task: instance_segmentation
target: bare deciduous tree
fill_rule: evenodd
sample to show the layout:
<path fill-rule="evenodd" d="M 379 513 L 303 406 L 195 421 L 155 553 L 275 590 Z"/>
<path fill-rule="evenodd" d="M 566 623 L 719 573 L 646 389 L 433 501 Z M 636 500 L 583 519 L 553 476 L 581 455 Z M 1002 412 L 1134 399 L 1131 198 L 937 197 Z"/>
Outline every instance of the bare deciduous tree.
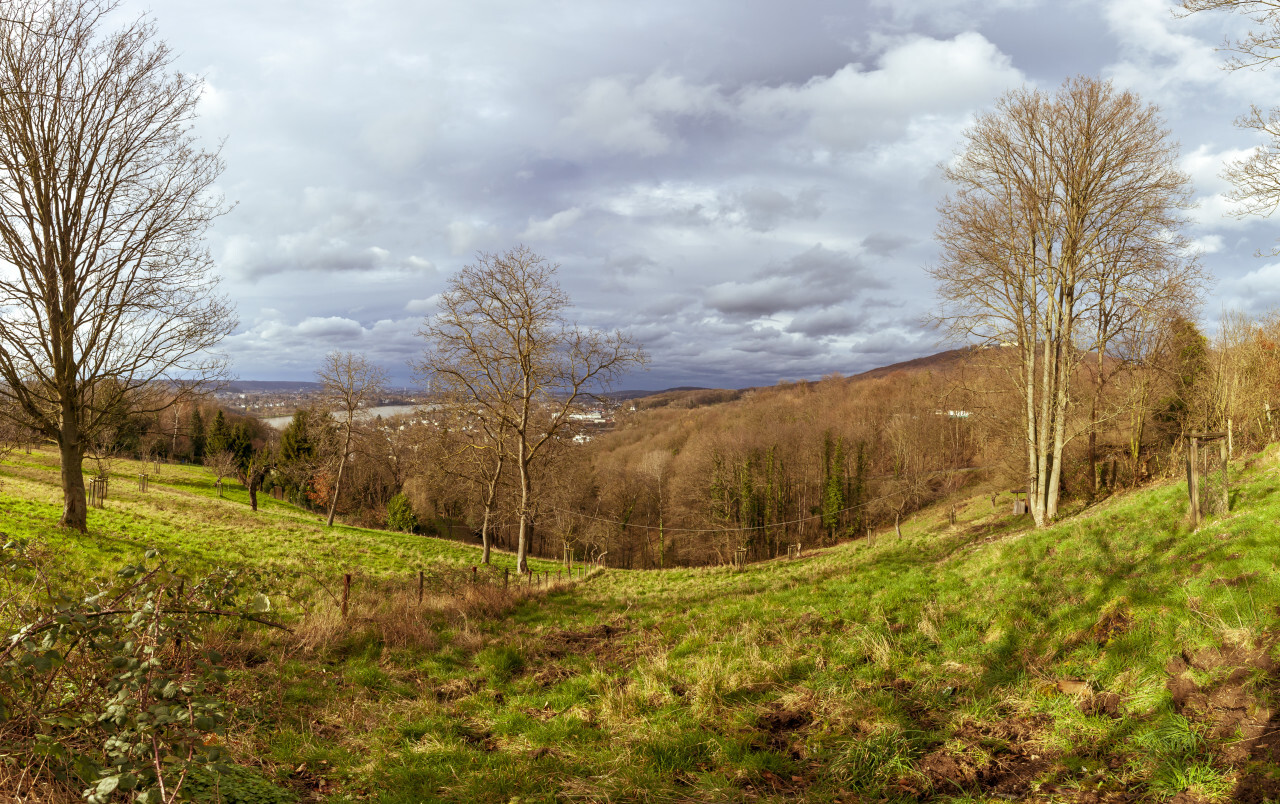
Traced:
<path fill-rule="evenodd" d="M 203 463 L 215 474 L 221 497 L 220 484 L 224 478 L 234 475 L 237 468 L 236 458 L 232 453 L 226 450 L 222 450 L 206 456 Z"/>
<path fill-rule="evenodd" d="M 338 438 L 340 443 L 335 476 L 327 519 L 327 526 L 333 525 L 344 472 L 351 450 L 358 411 L 385 393 L 388 378 L 382 368 L 368 362 L 364 357 L 350 352 L 333 351 L 326 356 L 317 376 L 322 385 L 326 405 L 335 415 L 339 429 Z"/>
<path fill-rule="evenodd" d="M 7 3 L 0 19 L 0 395 L 13 402 L 23 420 L 57 442 L 61 454 L 64 503 L 61 525 L 85 531 L 87 514 L 81 462 L 96 429 L 103 425 L 111 408 L 136 389 L 161 382 L 180 384 L 221 373 L 225 361 L 208 351 L 237 324 L 231 308 L 216 292 L 211 259 L 201 240 L 210 222 L 226 210 L 221 199 L 209 191 L 223 168 L 218 153 L 201 150 L 190 132 L 203 82 L 171 69 L 173 55 L 145 19 L 111 34 L 99 31 L 113 4 L 96 0 L 18 0 Z"/>
<path fill-rule="evenodd" d="M 624 372 L 645 362 L 643 350 L 622 332 L 605 333 L 572 324 L 564 318 L 570 301 L 555 279 L 557 266 L 521 245 L 501 254 L 485 253 L 452 277 L 439 303 L 439 313 L 427 320 L 420 332 L 429 342 L 427 353 L 417 370 L 433 389 L 467 399 L 494 427 L 509 432 L 514 446 L 513 464 L 519 479 L 519 533 L 517 545 L 518 571 L 526 572 L 529 532 L 534 510 L 534 464 L 569 424 L 568 415 L 584 397 L 603 389 Z"/>
<path fill-rule="evenodd" d="M 638 468 L 640 474 L 649 486 L 654 499 L 654 506 L 657 518 L 656 537 L 658 541 L 657 548 L 657 567 L 665 568 L 666 554 L 665 525 L 664 516 L 667 504 L 669 478 L 673 454 L 666 450 L 650 450 L 641 457 Z"/>
<path fill-rule="evenodd" d="M 957 191 L 940 205 L 942 261 L 932 269 L 943 308 L 938 319 L 960 337 L 1012 348 L 1019 354 L 1011 380 L 1020 394 L 1030 507 L 1037 525 L 1046 525 L 1056 517 L 1064 446 L 1080 432 L 1068 429 L 1073 379 L 1084 355 L 1103 350 L 1123 323 L 1144 320 L 1124 311 L 1164 294 L 1170 275 L 1186 269 L 1187 240 L 1180 234 L 1189 200 L 1189 178 L 1177 168 L 1177 146 L 1171 142 L 1157 109 L 1103 81 L 1080 76 L 1067 81 L 1054 93 L 1023 89 L 1008 93 L 966 133 L 966 147 L 944 171 Z"/>

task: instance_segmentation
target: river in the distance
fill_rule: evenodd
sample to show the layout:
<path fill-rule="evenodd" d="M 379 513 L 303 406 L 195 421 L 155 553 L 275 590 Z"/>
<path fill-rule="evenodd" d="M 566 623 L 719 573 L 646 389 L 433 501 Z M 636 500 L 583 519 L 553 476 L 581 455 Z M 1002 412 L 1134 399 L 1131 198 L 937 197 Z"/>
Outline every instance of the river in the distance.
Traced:
<path fill-rule="evenodd" d="M 381 416 L 385 419 L 397 415 L 412 412 L 418 406 L 410 405 L 386 405 L 360 410 L 357 414 L 358 419 L 367 419 Z M 292 415 L 264 418 L 263 421 L 274 429 L 283 430 L 292 419 Z"/>

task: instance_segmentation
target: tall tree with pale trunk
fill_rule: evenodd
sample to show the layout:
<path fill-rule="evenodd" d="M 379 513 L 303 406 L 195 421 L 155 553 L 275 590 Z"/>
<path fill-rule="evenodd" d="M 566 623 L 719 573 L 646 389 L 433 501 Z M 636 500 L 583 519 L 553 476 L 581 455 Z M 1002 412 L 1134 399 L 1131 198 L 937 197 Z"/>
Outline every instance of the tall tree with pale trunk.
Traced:
<path fill-rule="evenodd" d="M 1102 80 L 1077 76 L 1052 92 L 1020 88 L 1005 95 L 965 133 L 965 146 L 944 171 L 955 192 L 941 203 L 937 235 L 943 258 L 932 269 L 941 302 L 939 320 L 958 338 L 1016 350 L 1011 380 L 1020 397 L 1029 504 L 1037 526 L 1049 525 L 1057 515 L 1065 445 L 1093 424 L 1072 424 L 1073 382 L 1086 356 L 1105 352 L 1122 328 L 1154 320 L 1138 313 L 1146 306 L 1165 305 L 1170 286 L 1188 267 L 1189 241 L 1181 234 L 1190 202 L 1190 179 L 1178 167 L 1178 153 L 1156 108 Z"/>

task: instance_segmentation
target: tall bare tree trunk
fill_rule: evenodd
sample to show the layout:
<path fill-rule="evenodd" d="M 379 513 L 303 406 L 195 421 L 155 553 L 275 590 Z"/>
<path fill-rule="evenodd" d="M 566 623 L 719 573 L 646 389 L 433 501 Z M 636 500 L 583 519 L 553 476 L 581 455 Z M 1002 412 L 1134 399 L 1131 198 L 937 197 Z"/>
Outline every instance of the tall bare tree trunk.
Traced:
<path fill-rule="evenodd" d="M 344 445 L 337 472 L 333 489 L 328 513 L 326 526 L 331 527 L 333 525 L 345 467 L 350 448 L 351 436 L 350 422 L 348 422 L 347 430 L 344 440 Z"/>
<path fill-rule="evenodd" d="M 84 450 L 75 413 L 68 402 L 64 402 L 62 423 L 58 438 L 61 462 L 61 477 L 64 494 L 64 510 L 59 524 L 64 527 L 72 528 L 83 533 L 87 531 L 87 504 L 82 465 Z"/>
<path fill-rule="evenodd" d="M 1023 334 L 1020 346 L 1025 352 L 1023 363 L 1025 367 L 1025 390 L 1024 394 L 1027 455 L 1027 476 L 1026 489 L 1028 505 L 1035 520 L 1038 509 L 1037 435 L 1034 387 L 1036 380 L 1036 344 L 1034 340 L 1029 340 Z"/>
<path fill-rule="evenodd" d="M 1098 408 L 1101 398 L 1104 381 L 1105 362 L 1104 361 L 1105 349 L 1104 336 L 1099 325 L 1100 333 L 1098 337 L 1098 362 L 1097 369 L 1098 373 L 1090 409 L 1090 424 L 1087 449 L 1090 478 L 1090 487 L 1095 495 L 1100 491 L 1097 467 L 1097 446 Z"/>
<path fill-rule="evenodd" d="M 518 447 L 518 461 L 520 472 L 521 495 L 520 504 L 520 514 L 517 549 L 517 572 L 522 573 L 528 572 L 528 564 L 527 557 L 529 534 L 529 503 L 531 495 L 531 481 L 525 444 L 521 438 Z"/>
<path fill-rule="evenodd" d="M 1075 349 L 1072 318 L 1075 302 L 1073 290 L 1076 278 L 1073 270 L 1064 281 L 1057 313 L 1058 320 L 1057 357 L 1055 368 L 1056 394 L 1052 404 L 1054 427 L 1052 449 L 1052 468 L 1049 480 L 1048 501 L 1045 512 L 1046 522 L 1051 523 L 1056 518 L 1062 478 L 1062 456 L 1066 441 L 1066 422 L 1069 405 L 1070 363 L 1067 351 Z"/>
<path fill-rule="evenodd" d="M 1051 468 L 1050 463 L 1049 437 L 1051 429 L 1052 415 L 1053 382 L 1056 364 L 1051 335 L 1045 334 L 1044 343 L 1043 366 L 1041 372 L 1040 408 L 1036 428 L 1035 459 L 1035 484 L 1031 495 L 1034 501 L 1032 507 L 1033 519 L 1038 527 L 1045 527 L 1049 522 L 1049 495 L 1048 481 Z M 1047 327 L 1046 331 L 1051 332 L 1052 327 Z"/>
<path fill-rule="evenodd" d="M 481 536 L 483 547 L 482 563 L 489 565 L 491 560 L 491 539 L 489 531 L 489 524 L 497 489 L 503 467 L 504 457 L 500 452 L 494 475 L 487 485 L 487 493 L 484 505 Z"/>
<path fill-rule="evenodd" d="M 666 543 L 663 542 L 662 519 L 662 502 L 658 502 L 658 566 L 659 570 L 667 566 L 667 550 Z"/>

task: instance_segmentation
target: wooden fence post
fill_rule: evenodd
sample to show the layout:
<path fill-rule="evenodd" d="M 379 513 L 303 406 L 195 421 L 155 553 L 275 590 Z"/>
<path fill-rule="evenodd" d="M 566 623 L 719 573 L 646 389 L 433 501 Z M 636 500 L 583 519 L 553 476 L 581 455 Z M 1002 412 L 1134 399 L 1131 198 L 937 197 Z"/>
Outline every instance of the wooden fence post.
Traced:
<path fill-rule="evenodd" d="M 351 573 L 344 573 L 344 582 L 341 606 L 341 613 L 344 620 L 348 614 L 348 604 L 351 580 Z"/>
<path fill-rule="evenodd" d="M 1189 497 L 1189 509 L 1192 529 L 1198 528 L 1200 521 L 1198 487 L 1199 483 L 1198 470 L 1198 439 L 1192 435 L 1189 440 L 1189 445 L 1187 461 L 1187 470 Z"/>
<path fill-rule="evenodd" d="M 1220 456 L 1222 476 L 1222 510 L 1224 515 L 1229 512 L 1229 498 L 1228 467 L 1230 448 L 1229 440 L 1220 440 Z"/>
<path fill-rule="evenodd" d="M 504 580 L 503 585 L 504 589 L 508 588 L 509 582 L 509 568 L 504 568 L 504 572 L 503 576 Z"/>
<path fill-rule="evenodd" d="M 471 581 L 474 585 L 477 581 L 477 571 L 478 567 L 473 565 L 471 569 Z"/>
<path fill-rule="evenodd" d="M 417 599 L 418 604 L 421 605 L 423 599 L 424 583 L 424 571 L 419 569 L 418 576 Z"/>

